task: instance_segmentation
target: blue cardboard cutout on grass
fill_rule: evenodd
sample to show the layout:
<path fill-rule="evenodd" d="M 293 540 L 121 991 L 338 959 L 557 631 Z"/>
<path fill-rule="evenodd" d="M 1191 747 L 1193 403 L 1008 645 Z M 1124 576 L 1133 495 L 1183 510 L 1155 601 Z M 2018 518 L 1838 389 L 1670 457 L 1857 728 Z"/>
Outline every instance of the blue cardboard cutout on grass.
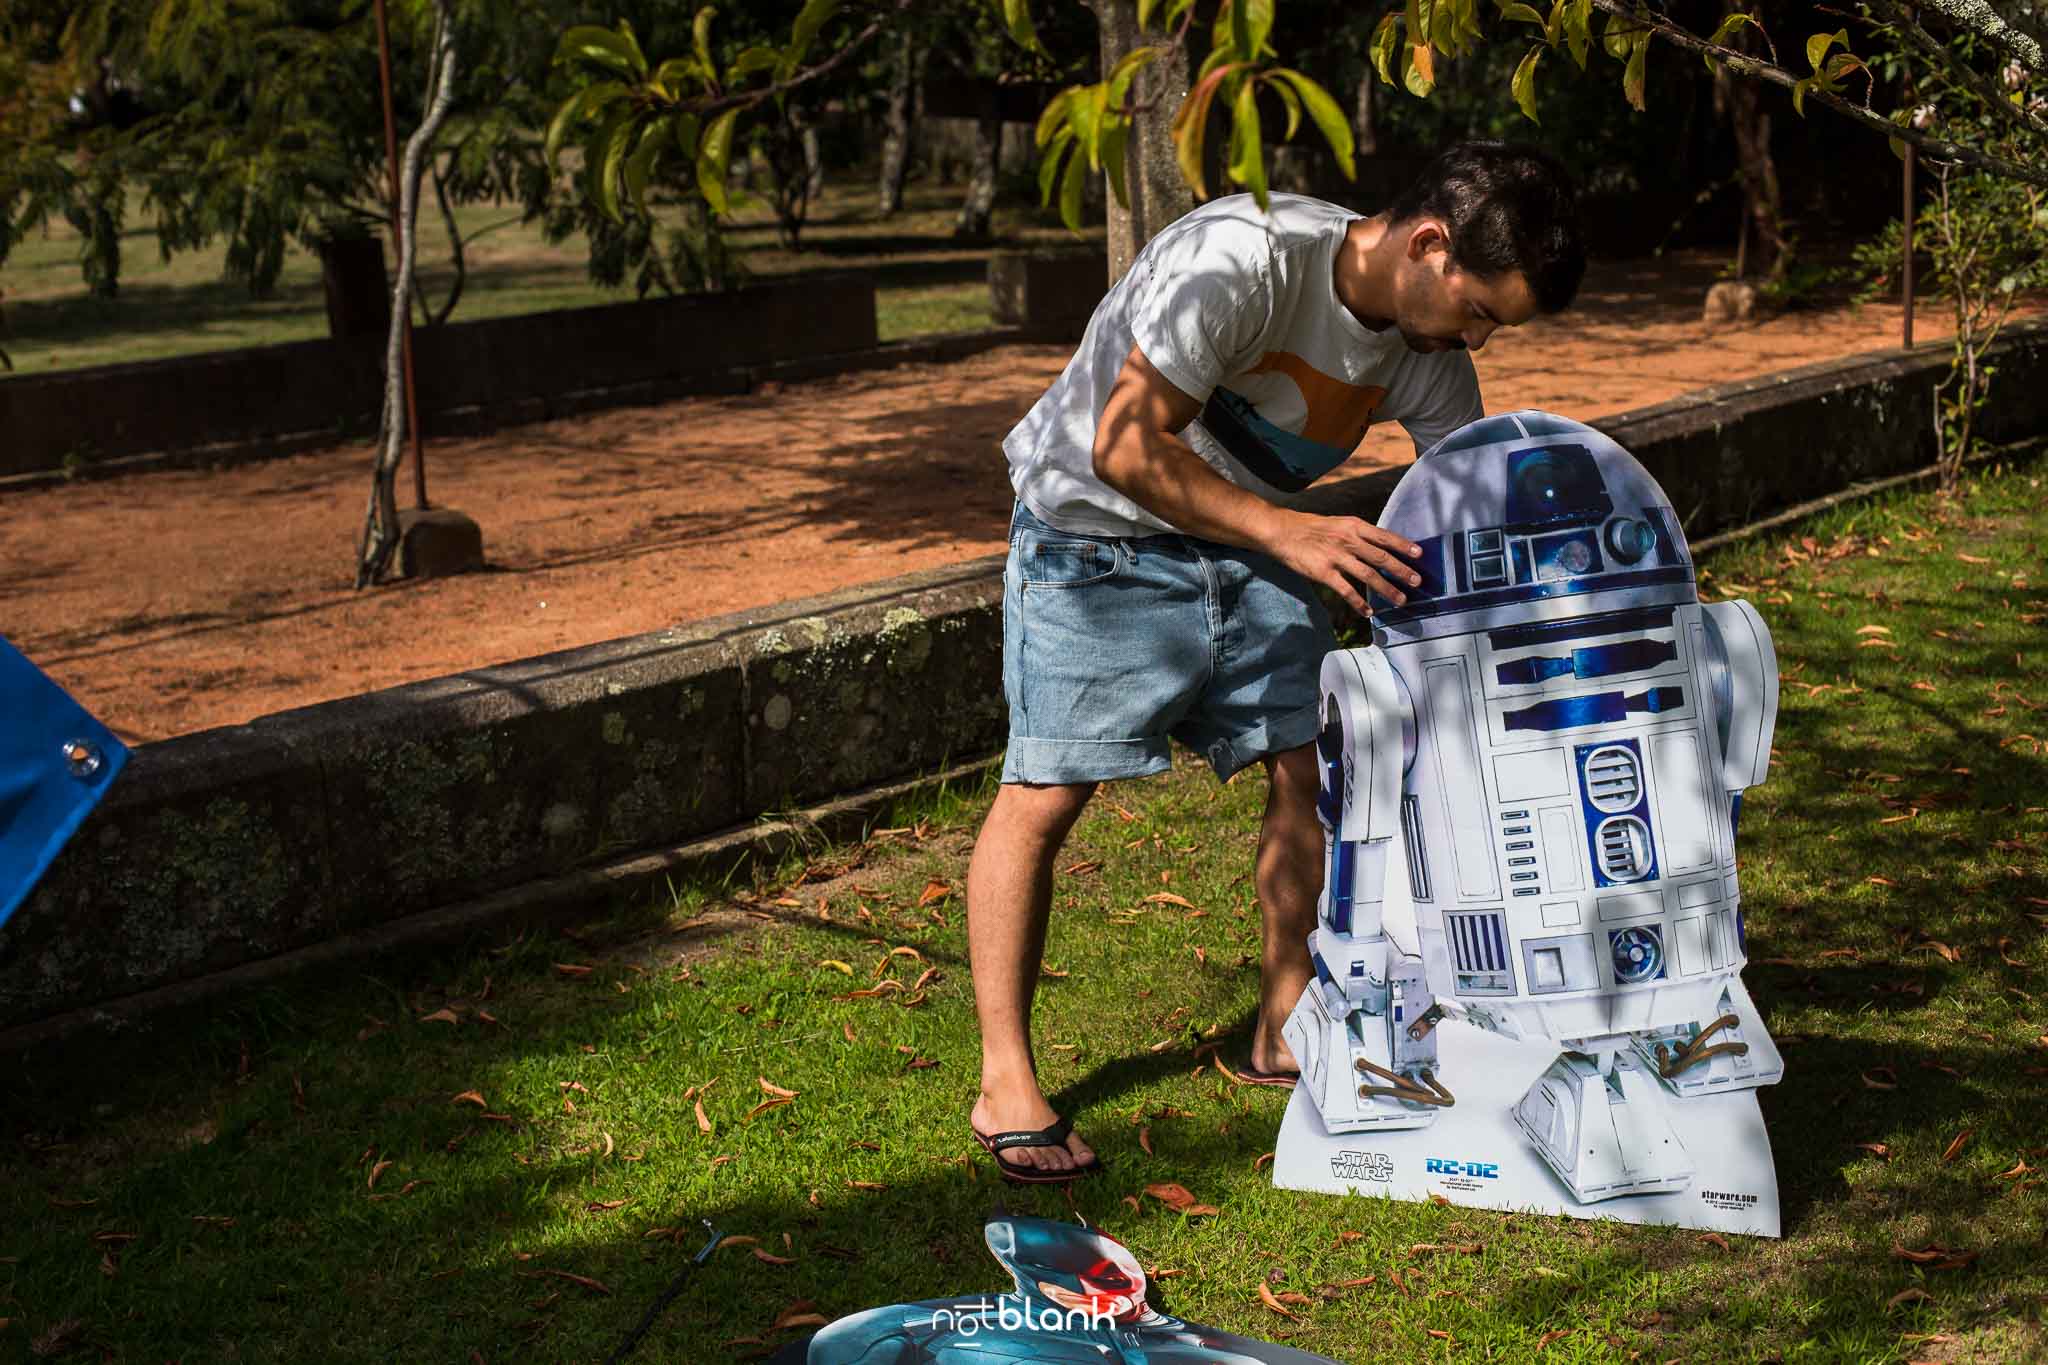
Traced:
<path fill-rule="evenodd" d="M 120 741 L 4 639 L 0 637 L 0 924 L 4 924 L 27 896 L 68 839 L 103 796 L 127 761 L 128 751 Z"/>
<path fill-rule="evenodd" d="M 1204 1365 L 1338 1365 L 1325 1357 L 1208 1328 L 1160 1312 L 1147 1302 L 1147 1279 L 1135 1256 L 1116 1239 L 1081 1225 L 999 1213 L 984 1224 L 985 1241 L 1014 1282 L 1010 1292 L 878 1307 L 838 1319 L 806 1343 L 794 1343 L 775 1356 L 775 1365 L 936 1365 L 1025 1361 L 1139 1365 L 1200 1362 Z"/>

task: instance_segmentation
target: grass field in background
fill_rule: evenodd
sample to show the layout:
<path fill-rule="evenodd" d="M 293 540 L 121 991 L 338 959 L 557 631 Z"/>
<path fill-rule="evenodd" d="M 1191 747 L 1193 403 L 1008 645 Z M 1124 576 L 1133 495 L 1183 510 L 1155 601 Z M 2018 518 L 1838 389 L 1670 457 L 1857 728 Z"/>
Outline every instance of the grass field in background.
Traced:
<path fill-rule="evenodd" d="M 0 1201 L 0 1350 L 130 1361 L 602 1360 L 702 1244 L 700 1218 L 741 1239 L 696 1273 L 634 1358 L 694 1362 L 751 1357 L 779 1340 L 777 1316 L 1004 1288 L 978 1230 L 990 1208 L 1088 1218 L 1133 1246 L 1172 1313 L 1348 1360 L 2022 1360 L 2047 1354 L 2048 810 L 2042 748 L 2048 733 L 2048 464 L 1988 472 L 1953 506 L 1921 493 L 1855 504 L 1709 559 L 1707 595 L 1748 597 L 1772 624 L 1784 680 L 1772 775 L 1745 799 L 1741 846 L 1752 992 L 1786 1055 L 1785 1082 L 1762 1093 L 1783 1191 L 1783 1241 L 1276 1192 L 1259 1163 L 1272 1146 L 1285 1093 L 1230 1086 L 1199 1049 L 1243 1055 L 1256 995 L 1257 918 L 1248 874 L 1264 787 L 1255 771 L 1221 787 L 1185 753 L 1170 776 L 1105 788 L 1063 856 L 1036 1032 L 1049 1088 L 1109 1165 L 1075 1190 L 1002 1188 L 967 1134 L 978 1061 L 960 887 L 987 791 L 954 792 L 896 815 L 890 832 L 761 871 L 747 886 L 688 886 L 652 906 L 597 908 L 585 927 L 260 990 L 107 1042 L 10 1060 L 9 1165 Z M 1183 1216 L 1144 1192 L 1158 1181 L 1183 1184 L 1214 1216 Z M 1259 1284 L 1303 1296 L 1285 1319 L 1260 1303 Z"/>
<path fill-rule="evenodd" d="M 273 298 L 253 300 L 244 285 L 222 278 L 222 248 L 188 252 L 163 262 L 153 233 L 139 216 L 126 235 L 119 297 L 107 301 L 88 296 L 77 263 L 78 237 L 63 223 L 24 239 L 0 268 L 1 343 L 19 375 L 322 337 L 328 333 L 318 258 L 295 248 L 288 256 Z M 829 183 L 802 236 L 802 251 L 778 246 L 769 209 L 759 196 L 737 213 L 729 235 L 747 270 L 762 278 L 816 270 L 861 269 L 876 275 L 878 328 L 883 340 L 986 326 L 991 315 L 981 269 L 990 249 L 1070 243 L 1076 239 L 1033 206 L 999 205 L 993 243 L 957 244 L 950 235 L 964 187 L 913 183 L 903 211 L 885 220 L 874 216 L 874 186 L 866 181 Z M 588 279 L 586 245 L 580 236 L 551 247 L 536 223 L 520 224 L 516 209 L 469 204 L 456 210 L 464 234 L 490 229 L 468 246 L 466 291 L 452 319 L 458 321 L 631 301 L 634 290 L 600 288 Z M 438 306 L 451 276 L 446 228 L 429 204 L 420 219 L 421 280 L 429 299 Z"/>

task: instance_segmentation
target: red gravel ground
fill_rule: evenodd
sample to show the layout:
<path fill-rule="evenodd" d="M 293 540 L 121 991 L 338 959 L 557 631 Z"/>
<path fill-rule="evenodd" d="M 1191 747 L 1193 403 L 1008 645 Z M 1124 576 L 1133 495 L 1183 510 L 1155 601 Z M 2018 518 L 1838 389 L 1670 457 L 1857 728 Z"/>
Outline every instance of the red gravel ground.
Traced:
<path fill-rule="evenodd" d="M 953 364 L 921 365 L 551 422 L 428 447 L 429 490 L 436 504 L 463 510 L 484 527 L 488 572 L 353 592 L 353 551 L 367 488 L 368 446 L 356 444 L 213 472 L 167 472 L 0 494 L 0 631 L 131 742 L 152 741 L 345 695 L 652 630 L 1000 552 L 1011 502 L 999 439 L 1066 363 L 1067 348 L 1017 345 Z M 1489 410 L 1535 406 L 1595 419 L 1713 384 L 1898 344 L 1897 305 L 1800 311 L 1762 322 L 1705 328 L 1698 317 L 1717 259 L 1682 257 L 1595 265 L 1573 311 L 1499 334 L 1477 359 Z M 1345 475 L 1410 458 L 1406 436 L 1392 425 L 1370 434 Z M 1941 310 L 1924 306 L 1920 336 L 1940 335 Z"/>

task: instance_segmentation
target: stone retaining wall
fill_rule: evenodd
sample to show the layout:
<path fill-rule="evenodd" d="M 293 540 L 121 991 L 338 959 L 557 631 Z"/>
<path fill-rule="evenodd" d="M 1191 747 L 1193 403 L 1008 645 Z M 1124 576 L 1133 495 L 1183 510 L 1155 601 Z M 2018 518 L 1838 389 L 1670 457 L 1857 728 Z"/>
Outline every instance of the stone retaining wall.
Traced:
<path fill-rule="evenodd" d="M 774 608 L 354 697 L 142 747 L 109 797 L 0 936 L 0 1030 L 99 1005 L 379 927 L 391 928 L 517 886 L 744 825 L 762 816 L 996 751 L 1005 738 L 1000 676 L 1001 558 L 990 558 Z M 1702 392 L 1600 422 L 1652 470 L 1699 536 L 1864 478 L 1925 466 L 1932 456 L 1931 389 L 1947 358 L 1932 351 L 1875 355 Z M 2025 327 L 2003 342 L 1987 432 L 2012 440 L 2048 430 L 2048 329 Z M 1315 489 L 1302 500 L 1314 509 L 1373 517 L 1398 476 L 1391 473 Z"/>

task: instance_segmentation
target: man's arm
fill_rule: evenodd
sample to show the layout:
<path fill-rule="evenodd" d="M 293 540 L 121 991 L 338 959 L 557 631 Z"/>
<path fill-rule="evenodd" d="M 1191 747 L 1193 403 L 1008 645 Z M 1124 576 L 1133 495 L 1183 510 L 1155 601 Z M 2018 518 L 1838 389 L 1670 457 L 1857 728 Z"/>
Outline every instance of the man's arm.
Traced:
<path fill-rule="evenodd" d="M 1202 403 L 1174 386 L 1134 346 L 1115 381 L 1097 427 L 1092 459 L 1096 477 L 1146 510 L 1188 534 L 1266 553 L 1313 581 L 1329 588 L 1361 614 L 1367 611 L 1361 585 L 1397 604 L 1405 602 L 1404 588 L 1421 580 L 1401 556 L 1418 557 L 1421 548 L 1360 518 L 1323 516 L 1282 508 L 1230 482 L 1212 468 L 1177 434 L 1198 416 Z"/>

